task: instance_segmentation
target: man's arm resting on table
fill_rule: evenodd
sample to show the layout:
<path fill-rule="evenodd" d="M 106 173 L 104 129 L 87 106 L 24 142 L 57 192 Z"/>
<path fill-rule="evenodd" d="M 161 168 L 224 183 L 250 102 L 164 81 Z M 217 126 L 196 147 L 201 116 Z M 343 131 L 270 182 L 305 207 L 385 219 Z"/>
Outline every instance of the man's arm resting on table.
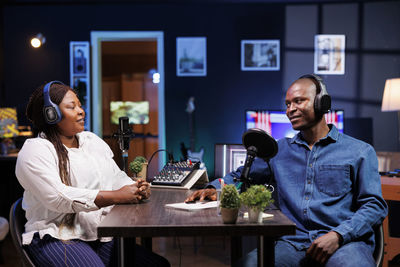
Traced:
<path fill-rule="evenodd" d="M 193 202 L 199 199 L 199 201 L 203 201 L 206 199 L 213 201 L 217 200 L 217 193 L 215 188 L 208 188 L 204 189 L 201 189 L 194 192 L 188 197 L 185 200 L 186 204 L 188 202 Z"/>

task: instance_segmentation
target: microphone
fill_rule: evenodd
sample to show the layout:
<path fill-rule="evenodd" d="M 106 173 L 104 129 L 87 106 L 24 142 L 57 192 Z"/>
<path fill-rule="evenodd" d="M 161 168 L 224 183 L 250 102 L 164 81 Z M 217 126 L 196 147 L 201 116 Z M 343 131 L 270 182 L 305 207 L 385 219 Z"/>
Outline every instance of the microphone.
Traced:
<path fill-rule="evenodd" d="M 242 142 L 246 149 L 247 153 L 245 163 L 240 176 L 239 180 L 243 182 L 241 189 L 242 193 L 249 187 L 252 182 L 251 178 L 249 176 L 251 166 L 256 156 L 263 159 L 268 163 L 269 159 L 273 157 L 277 154 L 278 150 L 278 146 L 276 140 L 263 130 L 257 128 L 253 128 L 248 130 L 243 134 L 242 138 Z"/>
<path fill-rule="evenodd" d="M 249 146 L 247 149 L 247 153 L 245 162 L 244 167 L 242 170 L 241 175 L 239 179 L 242 181 L 248 182 L 250 185 L 251 179 L 250 177 L 249 179 L 250 168 L 257 154 L 257 148 L 253 146 Z"/>
<path fill-rule="evenodd" d="M 276 155 L 278 151 L 278 146 L 276 140 L 263 130 L 258 128 L 253 128 L 248 130 L 243 134 L 242 138 L 242 142 L 246 149 L 253 146 L 257 149 L 256 156 L 265 160 L 268 160 Z"/>
<path fill-rule="evenodd" d="M 119 121 L 118 138 L 119 144 L 121 151 L 125 151 L 129 150 L 129 147 L 130 141 L 132 137 L 132 132 L 130 127 L 129 126 L 129 118 L 127 117 L 119 117 Z"/>
<path fill-rule="evenodd" d="M 130 126 L 129 125 L 129 118 L 127 117 L 119 117 L 119 121 L 118 132 L 113 134 L 113 138 L 117 138 L 118 139 L 119 147 L 122 153 L 122 168 L 125 172 L 128 164 L 128 155 L 129 145 L 131 140 L 134 136 L 134 135 Z"/>

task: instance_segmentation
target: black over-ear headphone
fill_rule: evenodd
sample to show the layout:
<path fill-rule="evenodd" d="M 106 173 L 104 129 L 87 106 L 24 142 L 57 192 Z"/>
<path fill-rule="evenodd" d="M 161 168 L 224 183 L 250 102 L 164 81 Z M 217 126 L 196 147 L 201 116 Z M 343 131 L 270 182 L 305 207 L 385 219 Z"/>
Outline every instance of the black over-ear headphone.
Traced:
<path fill-rule="evenodd" d="M 317 93 L 318 91 L 320 92 L 316 94 L 316 96 L 314 100 L 314 109 L 315 113 L 322 114 L 328 113 L 331 108 L 331 98 L 328 93 L 321 77 L 315 74 L 307 74 L 302 76 L 298 79 L 307 78 L 313 80 L 317 87 Z"/>
<path fill-rule="evenodd" d="M 45 85 L 43 90 L 44 104 L 43 111 L 45 120 L 47 124 L 55 124 L 61 121 L 62 117 L 62 114 L 59 108 L 56 104 L 51 101 L 50 94 L 50 89 L 52 84 L 59 84 L 63 85 L 65 84 L 59 81 L 51 81 Z"/>

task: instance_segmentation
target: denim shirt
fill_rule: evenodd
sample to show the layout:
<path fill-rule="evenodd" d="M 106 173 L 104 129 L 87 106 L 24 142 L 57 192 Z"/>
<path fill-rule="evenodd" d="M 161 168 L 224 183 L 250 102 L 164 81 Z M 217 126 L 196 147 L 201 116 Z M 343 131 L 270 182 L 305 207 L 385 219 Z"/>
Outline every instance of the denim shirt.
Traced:
<path fill-rule="evenodd" d="M 373 227 L 380 224 L 387 215 L 387 205 L 382 197 L 380 176 L 378 170 L 378 161 L 373 147 L 366 143 L 341 133 L 332 125 L 328 125 L 331 129 L 327 136 L 321 139 L 310 149 L 300 133 L 292 138 L 283 138 L 278 141 L 278 153 L 270 162 L 277 185 L 279 204 L 281 211 L 296 224 L 296 236 L 283 236 L 282 239 L 288 241 L 299 250 L 307 249 L 315 239 L 331 231 L 339 233 L 343 238 L 343 244 L 358 240 L 364 240 L 374 250 L 374 232 Z M 250 176 L 256 184 L 265 184 L 268 180 L 269 170 L 267 165 L 263 160 L 256 158 L 251 168 Z M 224 177 L 225 183 L 234 183 L 233 178 L 240 176 L 242 167 Z M 218 187 L 218 180 L 209 184 Z"/>

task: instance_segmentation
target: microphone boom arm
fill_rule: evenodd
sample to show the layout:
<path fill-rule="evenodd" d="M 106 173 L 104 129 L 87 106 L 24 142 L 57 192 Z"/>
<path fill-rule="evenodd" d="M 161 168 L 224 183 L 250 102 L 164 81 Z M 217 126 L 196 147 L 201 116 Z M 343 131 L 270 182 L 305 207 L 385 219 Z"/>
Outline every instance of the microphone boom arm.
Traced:
<path fill-rule="evenodd" d="M 242 142 L 247 151 L 246 160 L 240 176 L 240 177 L 233 180 L 242 182 L 241 188 L 241 192 L 246 191 L 249 186 L 255 182 L 249 176 L 251 167 L 255 158 L 258 157 L 264 159 L 268 164 L 271 173 L 272 173 L 271 169 L 269 165 L 269 160 L 277 154 L 278 148 L 276 140 L 263 130 L 257 128 L 253 128 L 248 130 L 243 134 L 242 138 Z"/>

